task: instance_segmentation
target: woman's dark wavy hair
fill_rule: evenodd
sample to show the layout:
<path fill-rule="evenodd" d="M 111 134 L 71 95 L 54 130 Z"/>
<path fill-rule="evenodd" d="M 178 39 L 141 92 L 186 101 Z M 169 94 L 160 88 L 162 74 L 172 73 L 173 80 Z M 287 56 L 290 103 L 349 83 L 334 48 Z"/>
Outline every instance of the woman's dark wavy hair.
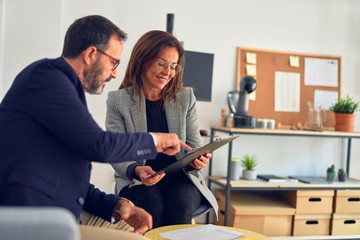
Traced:
<path fill-rule="evenodd" d="M 124 41 L 127 39 L 127 35 L 122 30 L 109 20 L 107 18 L 97 15 L 92 15 L 84 17 L 78 19 L 73 23 L 71 24 L 66 33 L 65 37 L 63 50 L 62 55 L 63 57 L 74 58 L 78 56 L 82 52 L 90 46 L 94 46 L 102 50 L 106 50 L 108 46 L 109 38 L 114 34 L 119 38 L 117 39 Z"/>
<path fill-rule="evenodd" d="M 142 96 L 141 90 L 143 85 L 142 80 L 142 72 L 146 63 L 153 61 L 162 50 L 166 47 L 174 47 L 178 50 L 179 58 L 177 64 L 184 68 L 185 57 L 184 56 L 184 50 L 180 42 L 170 33 L 163 31 L 158 30 L 154 30 L 145 33 L 137 42 L 134 47 L 132 51 L 128 65 L 126 70 L 125 75 L 119 89 L 125 88 L 126 90 L 129 86 L 133 86 L 135 94 L 141 98 Z M 176 93 L 182 88 L 183 84 L 182 76 L 183 77 L 182 70 L 173 77 L 173 79 L 161 90 L 161 96 L 164 101 L 172 98 L 176 100 Z"/>

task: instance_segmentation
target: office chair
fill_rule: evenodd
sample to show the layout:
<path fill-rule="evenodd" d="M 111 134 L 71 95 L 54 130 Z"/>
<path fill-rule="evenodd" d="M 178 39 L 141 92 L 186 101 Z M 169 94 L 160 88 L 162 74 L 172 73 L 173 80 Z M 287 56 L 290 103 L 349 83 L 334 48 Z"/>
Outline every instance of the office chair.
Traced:
<path fill-rule="evenodd" d="M 111 240 L 115 239 L 138 240 L 151 240 L 144 236 L 130 232 L 107 228 L 93 226 L 79 225 L 71 212 L 66 209 L 57 207 L 19 207 L 21 206 L 8 207 L 0 206 L 0 239 L 3 240 L 56 240 L 87 240 L 92 239 Z"/>
<path fill-rule="evenodd" d="M 22 239 L 33 240 L 47 239 L 58 240 L 80 240 L 80 232 L 74 216 L 66 209 L 54 207 L 0 207 L 0 239 L 5 240 L 18 240 Z"/>
<path fill-rule="evenodd" d="M 212 208 L 210 204 L 206 201 L 202 201 L 198 209 L 197 208 L 193 214 L 192 224 L 195 224 L 195 218 L 196 218 L 202 215 L 207 214 L 208 214 L 211 208 Z M 200 129 L 200 134 L 202 137 L 207 136 L 209 136 L 208 130 Z"/>
<path fill-rule="evenodd" d="M 196 218 L 202 215 L 209 213 L 210 209 L 212 208 L 209 203 L 205 200 L 206 201 L 202 201 L 200 205 L 194 212 L 192 216 L 192 224 L 195 224 L 195 218 Z"/>

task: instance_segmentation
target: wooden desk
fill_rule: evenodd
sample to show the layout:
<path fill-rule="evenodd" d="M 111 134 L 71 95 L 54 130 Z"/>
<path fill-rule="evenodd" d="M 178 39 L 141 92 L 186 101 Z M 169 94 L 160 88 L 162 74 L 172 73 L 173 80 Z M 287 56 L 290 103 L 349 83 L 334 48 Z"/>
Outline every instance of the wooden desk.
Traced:
<path fill-rule="evenodd" d="M 160 233 L 175 230 L 200 226 L 199 224 L 181 224 L 179 225 L 173 225 L 156 228 L 151 230 L 147 232 L 144 236 L 151 239 L 152 240 L 166 240 L 160 236 Z M 240 240 L 270 240 L 270 238 L 260 234 L 254 232 L 241 229 L 237 228 L 224 226 L 219 226 L 222 227 L 227 228 L 247 235 L 238 239 Z"/>

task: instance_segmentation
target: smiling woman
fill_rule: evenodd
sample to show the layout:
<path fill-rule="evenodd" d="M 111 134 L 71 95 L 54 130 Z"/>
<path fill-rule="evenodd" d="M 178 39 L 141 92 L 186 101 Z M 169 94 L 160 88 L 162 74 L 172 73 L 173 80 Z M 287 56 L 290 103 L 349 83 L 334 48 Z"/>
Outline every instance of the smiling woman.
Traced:
<path fill-rule="evenodd" d="M 184 51 L 181 44 L 172 34 L 161 31 L 151 31 L 144 34 L 134 46 L 124 78 L 119 90 L 110 92 L 107 101 L 106 128 L 111 131 L 122 132 L 168 132 L 175 133 L 193 149 L 197 149 L 202 145 L 197 120 L 197 113 L 196 100 L 192 88 L 183 87 L 182 72 L 184 61 Z M 206 185 L 200 171 L 206 166 L 212 153 L 206 153 L 195 159 L 180 170 L 167 174 L 161 173 L 149 178 L 152 174 L 177 162 L 186 155 L 184 150 L 175 156 L 168 156 L 161 154 L 153 161 L 132 162 L 112 164 L 115 171 L 116 193 L 129 199 L 137 206 L 144 208 L 152 215 L 154 228 L 160 226 L 172 224 L 191 223 L 193 213 L 202 205 L 211 206 L 217 214 L 218 205 L 215 198 Z M 178 211 L 179 207 L 183 211 Z"/>

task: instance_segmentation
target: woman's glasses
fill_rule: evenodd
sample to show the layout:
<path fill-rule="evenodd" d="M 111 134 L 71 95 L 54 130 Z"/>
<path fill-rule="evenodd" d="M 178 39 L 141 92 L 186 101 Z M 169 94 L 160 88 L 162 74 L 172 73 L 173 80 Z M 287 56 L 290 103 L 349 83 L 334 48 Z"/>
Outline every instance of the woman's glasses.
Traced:
<path fill-rule="evenodd" d="M 170 65 L 170 72 L 174 75 L 178 73 L 182 70 L 182 67 L 178 64 L 170 64 L 164 60 L 163 59 L 159 59 L 155 61 L 155 65 L 158 70 L 168 70 L 168 69 Z"/>

